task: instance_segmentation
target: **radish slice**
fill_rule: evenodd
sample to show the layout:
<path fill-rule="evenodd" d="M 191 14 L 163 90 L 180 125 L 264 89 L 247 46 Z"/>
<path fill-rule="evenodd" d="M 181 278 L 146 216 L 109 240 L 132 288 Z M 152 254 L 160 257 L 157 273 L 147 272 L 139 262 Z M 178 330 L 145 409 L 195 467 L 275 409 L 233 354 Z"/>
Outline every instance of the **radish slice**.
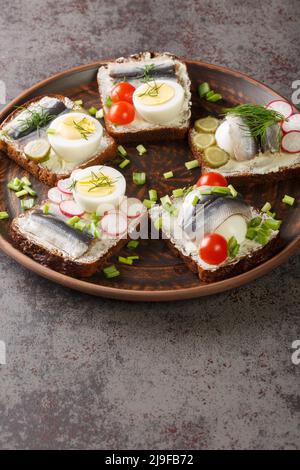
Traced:
<path fill-rule="evenodd" d="M 300 131 L 300 113 L 296 113 L 298 114 L 294 114 L 288 118 L 288 120 L 283 122 L 282 125 L 282 130 L 285 132 L 296 131 Z"/>
<path fill-rule="evenodd" d="M 52 203 L 51 203 L 49 207 L 49 214 L 55 215 L 59 215 L 61 216 L 63 215 L 58 204 Z"/>
<path fill-rule="evenodd" d="M 293 109 L 291 105 L 286 101 L 282 100 L 273 100 L 267 105 L 266 106 L 267 109 L 270 109 L 278 112 L 282 114 L 285 118 L 289 118 L 293 113 Z"/>
<path fill-rule="evenodd" d="M 58 181 L 57 186 L 58 188 L 63 194 L 72 195 L 72 190 L 70 189 L 72 184 L 72 180 L 69 178 L 65 179 L 63 179 Z"/>
<path fill-rule="evenodd" d="M 48 194 L 48 199 L 54 203 L 57 204 L 59 204 L 63 201 L 67 200 L 71 200 L 73 199 L 72 195 L 68 195 L 61 192 L 57 187 L 52 187 L 54 188 L 49 189 Z"/>
<path fill-rule="evenodd" d="M 126 233 L 127 231 L 127 219 L 125 215 L 121 212 L 119 211 L 115 211 L 109 213 L 102 218 L 101 223 L 102 230 L 108 235 L 113 237 L 120 236 Z"/>
<path fill-rule="evenodd" d="M 59 206 L 62 213 L 68 217 L 71 217 L 76 216 L 80 217 L 84 215 L 84 211 L 82 209 L 75 201 L 71 200 L 64 200 L 66 201 L 62 201 Z"/>
<path fill-rule="evenodd" d="M 128 218 L 133 219 L 138 217 L 145 213 L 146 209 L 146 208 L 139 199 L 135 198 L 124 198 L 120 205 L 120 209 Z"/>
<path fill-rule="evenodd" d="M 282 150 L 285 152 L 292 153 L 296 153 L 300 152 L 300 131 L 296 130 L 295 131 L 291 131 L 285 134 L 283 138 L 282 139 Z"/>

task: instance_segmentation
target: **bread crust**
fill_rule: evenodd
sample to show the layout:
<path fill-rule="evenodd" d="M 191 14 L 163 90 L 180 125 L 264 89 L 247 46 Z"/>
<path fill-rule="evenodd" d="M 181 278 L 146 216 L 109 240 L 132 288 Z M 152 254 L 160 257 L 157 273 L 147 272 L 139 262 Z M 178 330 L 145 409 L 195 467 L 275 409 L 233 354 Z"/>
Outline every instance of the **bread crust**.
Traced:
<path fill-rule="evenodd" d="M 0 140 L 0 150 L 5 152 L 8 156 L 20 166 L 43 183 L 49 186 L 55 186 L 58 180 L 70 177 L 71 171 L 63 173 L 56 173 L 46 168 L 42 168 L 35 162 L 29 159 L 21 152 L 11 142 Z M 117 147 L 116 143 L 112 137 L 108 135 L 109 142 L 108 146 L 100 153 L 76 168 L 85 168 L 93 165 L 102 164 L 116 157 L 117 153 Z M 12 120 L 19 111 L 16 109 L 1 123 L 0 130 L 11 120 Z M 47 94 L 47 96 L 54 97 L 65 102 L 66 97 L 58 94 Z M 39 96 L 25 103 L 26 107 L 32 103 L 40 100 L 43 96 Z"/>
<path fill-rule="evenodd" d="M 266 183 L 270 184 L 291 178 L 300 177 L 300 164 L 290 168 L 282 168 L 275 172 L 270 172 L 262 174 L 252 173 L 246 173 L 234 175 L 226 175 L 226 178 L 229 183 L 239 186 L 242 186 L 250 184 L 259 184 Z M 220 168 L 213 169 L 205 165 L 203 152 L 198 150 L 196 146 L 194 145 L 192 137 L 193 135 L 193 128 L 189 128 L 188 137 L 189 146 L 194 157 L 196 159 L 199 161 L 199 165 L 202 173 L 208 172 L 213 170 L 217 172 L 221 170 Z"/>

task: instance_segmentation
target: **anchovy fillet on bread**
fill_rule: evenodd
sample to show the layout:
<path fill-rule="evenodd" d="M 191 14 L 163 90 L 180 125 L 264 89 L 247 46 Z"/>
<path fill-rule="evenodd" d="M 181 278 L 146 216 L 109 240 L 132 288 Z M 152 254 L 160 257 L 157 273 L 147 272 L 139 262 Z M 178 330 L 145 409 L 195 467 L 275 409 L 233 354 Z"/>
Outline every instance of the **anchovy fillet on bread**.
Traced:
<path fill-rule="evenodd" d="M 133 55 L 126 58 L 120 58 L 113 62 L 108 62 L 108 64 L 100 67 L 97 75 L 100 97 L 104 112 L 104 116 L 107 132 L 119 142 L 139 142 L 183 139 L 186 135 L 189 127 L 191 112 L 191 100 L 190 81 L 185 64 L 173 55 L 166 53 L 156 53 L 145 52 Z M 184 103 L 181 111 L 173 117 L 171 121 L 163 124 L 154 123 L 146 121 L 137 114 L 134 120 L 130 124 L 124 125 L 115 125 L 108 120 L 107 113 L 108 109 L 106 104 L 113 86 L 119 81 L 125 80 L 137 87 L 143 84 L 145 69 L 150 66 L 151 68 L 151 77 L 155 80 L 163 79 L 173 80 L 180 84 L 184 91 Z"/>
<path fill-rule="evenodd" d="M 116 157 L 117 147 L 113 138 L 103 128 L 103 135 L 97 153 L 87 160 L 79 164 L 66 162 L 55 154 L 52 149 L 50 152 L 50 158 L 44 162 L 33 161 L 26 156 L 24 152 L 24 147 L 36 134 L 43 137 L 47 137 L 47 125 L 38 129 L 30 128 L 24 131 L 22 125 L 24 121 L 22 114 L 28 109 L 36 109 L 37 106 L 47 111 L 49 105 L 49 114 L 51 114 L 48 124 L 62 113 L 66 113 L 74 109 L 75 103 L 67 97 L 57 94 L 53 94 L 34 98 L 12 112 L 0 125 L 0 150 L 4 152 L 19 165 L 42 182 L 49 186 L 54 186 L 58 180 L 66 178 L 71 174 L 74 169 L 87 167 L 87 166 L 104 163 Z"/>

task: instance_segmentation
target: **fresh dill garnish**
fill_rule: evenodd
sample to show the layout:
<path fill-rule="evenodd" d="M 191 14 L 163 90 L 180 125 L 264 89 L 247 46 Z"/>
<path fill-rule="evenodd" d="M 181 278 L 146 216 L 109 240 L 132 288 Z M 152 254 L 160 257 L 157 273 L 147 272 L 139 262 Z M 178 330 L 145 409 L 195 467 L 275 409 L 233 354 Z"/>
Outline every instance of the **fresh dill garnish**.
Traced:
<path fill-rule="evenodd" d="M 98 174 L 91 172 L 92 177 L 90 182 L 93 186 L 88 190 L 88 192 L 92 191 L 95 189 L 99 188 L 112 187 L 116 183 L 117 179 L 113 179 L 101 172 Z"/>
<path fill-rule="evenodd" d="M 162 84 L 164 83 L 158 84 L 154 81 L 153 84 L 148 83 L 147 85 L 147 89 L 143 92 L 138 95 L 140 97 L 144 96 L 157 97 L 159 93 L 160 88 L 164 85 Z"/>
<path fill-rule="evenodd" d="M 261 105 L 249 104 L 244 104 L 231 108 L 225 110 L 225 114 L 227 114 L 242 118 L 245 125 L 245 129 L 250 132 L 251 136 L 255 138 L 260 139 L 263 144 L 266 140 L 266 133 L 268 128 L 273 125 L 280 122 L 285 120 L 285 117 L 280 113 L 274 110 L 268 109 Z"/>
<path fill-rule="evenodd" d="M 24 110 L 29 113 L 29 116 L 23 119 L 18 120 L 22 123 L 23 127 L 23 131 L 33 128 L 38 130 L 42 127 L 48 124 L 55 116 L 54 116 L 47 112 L 47 108 L 43 108 L 42 106 L 37 107 L 37 110 L 33 109 L 27 108 L 24 106 L 20 106 L 16 109 Z"/>
<path fill-rule="evenodd" d="M 79 124 L 84 122 L 82 121 L 86 121 L 86 118 L 83 118 L 83 119 L 77 122 L 74 120 L 73 119 L 73 123 L 75 127 L 79 132 L 84 139 L 87 140 L 88 140 L 88 136 L 92 134 L 94 131 L 95 130 L 87 129 L 81 124 Z"/>
<path fill-rule="evenodd" d="M 155 65 L 153 64 L 147 64 L 149 65 L 145 65 L 143 73 L 143 77 L 142 77 L 141 81 L 147 83 L 148 81 L 152 80 L 152 73 L 155 67 Z"/>

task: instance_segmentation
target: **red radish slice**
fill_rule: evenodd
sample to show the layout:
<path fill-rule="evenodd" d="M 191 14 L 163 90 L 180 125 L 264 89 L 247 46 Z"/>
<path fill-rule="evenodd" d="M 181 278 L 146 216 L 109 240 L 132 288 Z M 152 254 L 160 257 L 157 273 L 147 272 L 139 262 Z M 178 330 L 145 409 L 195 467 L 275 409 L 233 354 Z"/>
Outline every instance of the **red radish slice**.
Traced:
<path fill-rule="evenodd" d="M 281 142 L 282 150 L 285 152 L 292 153 L 296 153 L 300 152 L 300 131 L 296 130 L 297 131 L 291 131 L 285 134 L 283 138 L 282 139 L 282 144 Z"/>
<path fill-rule="evenodd" d="M 296 131 L 300 131 L 300 113 L 296 113 L 298 114 L 294 114 L 288 118 L 288 120 L 283 122 L 282 125 L 282 130 L 285 132 Z"/>
<path fill-rule="evenodd" d="M 59 215 L 61 216 L 63 215 L 58 204 L 52 203 L 49 206 L 49 214 L 55 215 Z"/>
<path fill-rule="evenodd" d="M 127 231 L 127 219 L 125 215 L 121 212 L 119 211 L 115 211 L 109 213 L 102 218 L 101 223 L 102 230 L 108 235 L 113 237 L 120 236 L 126 233 Z"/>
<path fill-rule="evenodd" d="M 76 216 L 80 217 L 84 215 L 84 211 L 82 209 L 75 201 L 71 200 L 64 200 L 66 201 L 62 201 L 59 206 L 62 213 L 68 217 L 71 217 Z"/>
<path fill-rule="evenodd" d="M 72 195 L 63 194 L 57 187 L 52 187 L 54 188 L 49 189 L 48 194 L 48 199 L 54 203 L 56 204 L 60 204 L 62 201 L 67 200 L 71 200 L 73 199 Z"/>
<path fill-rule="evenodd" d="M 134 219 L 140 216 L 144 213 L 145 213 L 146 209 L 145 207 L 139 199 L 135 198 L 124 198 L 120 205 L 120 209 L 128 218 L 133 219 Z"/>
<path fill-rule="evenodd" d="M 72 195 L 72 190 L 70 189 L 72 184 L 72 182 L 71 178 L 66 178 L 68 179 L 59 180 L 57 184 L 58 189 L 64 194 L 71 195 Z"/>
<path fill-rule="evenodd" d="M 278 112 L 282 114 L 285 118 L 289 118 L 293 113 L 293 109 L 291 105 L 286 101 L 282 100 L 273 100 L 267 105 L 266 106 L 267 109 L 270 109 Z"/>

